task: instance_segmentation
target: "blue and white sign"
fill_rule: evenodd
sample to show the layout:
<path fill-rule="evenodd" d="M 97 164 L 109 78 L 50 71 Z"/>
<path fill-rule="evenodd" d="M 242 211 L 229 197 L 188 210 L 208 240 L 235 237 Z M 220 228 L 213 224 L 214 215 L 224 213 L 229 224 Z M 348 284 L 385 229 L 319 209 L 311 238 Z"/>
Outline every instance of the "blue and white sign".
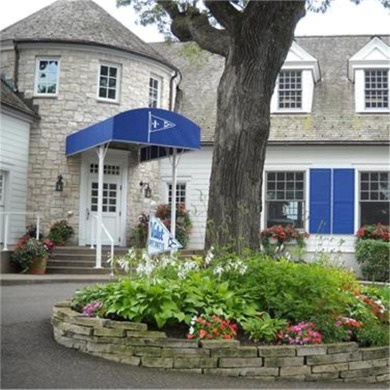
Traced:
<path fill-rule="evenodd" d="M 147 245 L 147 251 L 149 256 L 156 254 L 178 249 L 182 248 L 182 245 L 175 239 L 171 233 L 162 222 L 161 220 L 153 215 L 150 216 L 149 225 Z"/>

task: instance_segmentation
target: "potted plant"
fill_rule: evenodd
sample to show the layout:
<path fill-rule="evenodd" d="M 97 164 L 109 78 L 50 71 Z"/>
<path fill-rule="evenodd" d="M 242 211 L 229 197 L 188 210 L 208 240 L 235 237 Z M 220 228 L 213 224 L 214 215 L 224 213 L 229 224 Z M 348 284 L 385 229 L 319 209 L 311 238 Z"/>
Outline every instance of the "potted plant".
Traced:
<path fill-rule="evenodd" d="M 68 240 L 72 237 L 74 233 L 74 229 L 70 226 L 66 220 L 62 220 L 53 224 L 50 228 L 49 234 L 48 235 L 48 239 L 54 242 L 55 245 L 65 245 Z"/>
<path fill-rule="evenodd" d="M 46 270 L 46 267 L 49 254 L 54 247 L 54 243 L 50 240 L 41 241 L 27 235 L 21 238 L 11 256 L 12 261 L 22 273 L 40 274 L 44 274 Z"/>

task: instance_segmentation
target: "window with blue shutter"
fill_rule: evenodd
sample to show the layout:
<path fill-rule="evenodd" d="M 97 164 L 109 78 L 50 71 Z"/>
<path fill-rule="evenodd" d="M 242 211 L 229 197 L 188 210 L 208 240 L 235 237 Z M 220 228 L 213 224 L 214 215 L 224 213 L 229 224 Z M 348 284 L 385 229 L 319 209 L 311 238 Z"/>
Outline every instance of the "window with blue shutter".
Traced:
<path fill-rule="evenodd" d="M 331 169 L 310 169 L 310 191 L 309 214 L 309 232 L 313 234 L 331 234 Z"/>
<path fill-rule="evenodd" d="M 309 227 L 310 234 L 354 234 L 354 169 L 310 169 L 310 176 Z"/>

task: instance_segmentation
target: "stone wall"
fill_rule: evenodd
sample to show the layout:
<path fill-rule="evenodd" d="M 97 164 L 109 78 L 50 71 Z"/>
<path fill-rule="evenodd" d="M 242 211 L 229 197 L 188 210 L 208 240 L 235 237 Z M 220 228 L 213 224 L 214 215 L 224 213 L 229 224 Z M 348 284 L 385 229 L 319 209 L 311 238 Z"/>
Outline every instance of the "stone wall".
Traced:
<path fill-rule="evenodd" d="M 389 381 L 389 351 L 387 347 L 361 348 L 355 343 L 326 344 L 302 346 L 241 346 L 237 340 L 208 340 L 202 341 L 168 338 L 164 332 L 148 331 L 146 324 L 114 321 L 106 319 L 84 317 L 71 309 L 68 302 L 56 304 L 53 310 L 52 322 L 55 340 L 61 345 L 110 360 L 137 366 L 160 368 L 168 370 L 228 376 L 257 378 L 263 381 L 290 380 L 313 381 L 325 381 L 373 383 Z"/>

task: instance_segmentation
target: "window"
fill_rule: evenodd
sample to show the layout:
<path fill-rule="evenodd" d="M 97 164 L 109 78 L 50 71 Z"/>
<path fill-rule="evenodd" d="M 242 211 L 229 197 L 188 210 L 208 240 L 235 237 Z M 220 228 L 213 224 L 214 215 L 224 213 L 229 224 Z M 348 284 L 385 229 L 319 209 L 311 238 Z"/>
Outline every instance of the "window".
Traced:
<path fill-rule="evenodd" d="M 295 42 L 293 42 L 277 79 L 271 101 L 271 113 L 276 114 L 295 114 L 310 113 L 312 109 L 315 84 L 321 80 L 320 70 L 318 60 L 311 55 Z"/>
<path fill-rule="evenodd" d="M 118 100 L 119 71 L 119 67 L 111 65 L 101 65 L 100 68 L 98 97 L 101 99 L 116 101 Z"/>
<path fill-rule="evenodd" d="M 360 225 L 374 224 L 381 223 L 386 225 L 390 224 L 390 172 L 360 172 Z"/>
<path fill-rule="evenodd" d="M 186 203 L 186 184 L 184 183 L 178 183 L 176 186 L 176 205 L 183 204 L 185 205 Z M 171 204 L 172 204 L 172 184 L 168 184 L 168 203 Z"/>
<path fill-rule="evenodd" d="M 294 224 L 293 225 L 298 228 L 303 228 L 304 220 L 304 195 L 305 191 L 304 172 L 266 172 L 266 226 Z"/>
<path fill-rule="evenodd" d="M 37 62 L 36 79 L 35 88 L 35 92 L 37 95 L 52 96 L 56 96 L 58 92 L 59 68 L 59 61 L 52 59 L 38 59 Z"/>
<path fill-rule="evenodd" d="M 117 211 L 118 189 L 118 185 L 115 183 L 103 183 L 103 187 L 102 210 L 105 213 L 114 213 Z M 96 212 L 98 211 L 98 182 L 91 182 L 91 211 Z"/>
<path fill-rule="evenodd" d="M 149 82 L 149 107 L 152 108 L 156 108 L 160 107 L 160 89 L 161 81 L 159 78 L 155 77 L 150 77 Z"/>
<path fill-rule="evenodd" d="M 388 70 L 365 70 L 365 108 L 369 109 L 372 108 L 388 108 L 389 106 L 388 98 L 389 94 L 388 79 Z"/>
<path fill-rule="evenodd" d="M 302 71 L 281 71 L 279 75 L 278 105 L 279 109 L 302 109 Z"/>
<path fill-rule="evenodd" d="M 355 110 L 359 113 L 389 113 L 390 109 L 388 98 L 389 98 L 389 85 L 388 81 L 390 66 L 390 47 L 383 40 L 378 37 L 374 37 L 363 47 L 348 60 L 348 78 L 354 83 L 355 101 Z"/>

